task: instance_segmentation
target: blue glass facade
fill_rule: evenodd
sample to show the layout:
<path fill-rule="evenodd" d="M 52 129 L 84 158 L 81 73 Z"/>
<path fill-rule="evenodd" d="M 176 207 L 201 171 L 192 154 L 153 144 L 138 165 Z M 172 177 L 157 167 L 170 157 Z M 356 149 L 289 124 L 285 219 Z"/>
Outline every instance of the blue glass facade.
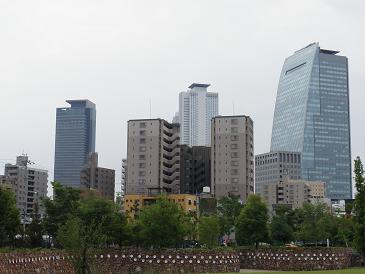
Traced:
<path fill-rule="evenodd" d="M 96 111 L 95 104 L 87 100 L 69 100 L 65 102 L 70 103 L 71 107 L 63 108 L 57 108 L 56 115 L 56 126 L 55 149 L 54 180 L 68 186 L 76 187 L 80 187 L 80 172 L 81 170 L 87 162 L 87 158 L 90 152 L 95 152 Z"/>
<path fill-rule="evenodd" d="M 272 132 L 271 151 L 280 150 L 302 152 L 302 179 L 309 180 L 318 180 L 326 182 L 327 190 L 327 196 L 332 199 L 347 199 L 352 197 L 351 170 L 351 157 L 349 103 L 348 70 L 348 61 L 346 57 L 337 55 L 337 51 L 321 49 L 317 43 L 313 43 L 295 53 L 286 59 L 281 73 L 277 95 Z"/>

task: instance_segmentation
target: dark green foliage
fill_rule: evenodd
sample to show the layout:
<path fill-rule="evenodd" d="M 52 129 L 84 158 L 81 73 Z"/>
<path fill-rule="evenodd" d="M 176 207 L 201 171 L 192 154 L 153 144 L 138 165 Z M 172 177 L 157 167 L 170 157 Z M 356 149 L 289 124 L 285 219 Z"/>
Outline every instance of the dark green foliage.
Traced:
<path fill-rule="evenodd" d="M 281 208 L 279 207 L 276 211 L 276 215 L 274 215 L 270 224 L 270 231 L 271 239 L 275 245 L 282 245 L 287 243 L 293 240 L 293 229 L 289 222 L 288 216 L 290 211 L 285 208 Z"/>
<path fill-rule="evenodd" d="M 199 241 L 203 244 L 210 248 L 216 247 L 218 244 L 218 240 L 220 233 L 220 228 L 218 218 L 214 216 L 209 216 L 205 217 L 201 217 L 199 221 L 198 227 Z"/>
<path fill-rule="evenodd" d="M 221 233 L 224 235 L 228 235 L 228 236 L 234 231 L 234 227 L 238 217 L 243 207 L 242 203 L 239 200 L 239 196 L 230 195 L 230 196 L 219 199 L 217 207 L 217 214 L 219 222 Z"/>
<path fill-rule="evenodd" d="M 317 245 L 318 241 L 324 240 L 325 242 L 326 238 L 325 235 L 327 235 L 325 230 L 327 229 L 323 226 L 319 226 L 319 222 L 321 218 L 325 216 L 325 206 L 322 204 L 315 205 L 307 203 L 306 202 L 301 210 L 303 215 L 303 221 L 298 228 L 296 235 L 297 240 L 305 242 L 316 243 Z"/>
<path fill-rule="evenodd" d="M 265 203 L 261 201 L 260 197 L 256 195 L 250 195 L 245 206 L 242 210 L 237 220 L 236 225 L 236 240 L 239 245 L 244 245 L 248 244 L 250 245 L 255 244 L 257 247 L 260 242 L 269 242 L 268 229 L 268 211 Z"/>
<path fill-rule="evenodd" d="M 214 198 L 200 198 L 199 201 L 199 216 L 204 216 L 215 215 L 217 212 L 217 200 Z"/>
<path fill-rule="evenodd" d="M 198 220 L 197 212 L 193 211 L 191 211 L 186 214 L 186 234 L 189 240 L 197 240 L 198 236 L 198 224 L 199 218 Z"/>
<path fill-rule="evenodd" d="M 20 221 L 19 212 L 16 206 L 16 202 L 15 197 L 11 189 L 0 187 L 0 247 L 2 246 L 13 245 L 15 238 L 15 236 L 18 232 L 20 228 Z"/>
<path fill-rule="evenodd" d="M 68 220 L 69 215 L 75 214 L 79 204 L 80 196 L 80 190 L 76 189 L 70 187 L 64 186 L 57 182 L 53 182 L 53 193 L 54 199 L 52 200 L 48 198 L 44 199 L 43 203 L 44 203 L 45 210 L 44 227 L 47 234 L 53 237 L 55 237 L 59 228 Z"/>
<path fill-rule="evenodd" d="M 365 257 L 365 185 L 364 172 L 363 165 L 360 158 L 358 156 L 355 162 L 354 166 L 355 180 L 356 184 L 355 184 L 357 192 L 355 198 L 355 203 L 354 207 L 355 215 L 355 239 L 354 241 L 356 249 Z"/>
<path fill-rule="evenodd" d="M 29 246 L 34 247 L 41 247 L 42 245 L 42 240 L 43 230 L 44 232 L 42 221 L 40 217 L 39 207 L 38 204 L 35 204 L 33 213 L 31 213 L 30 217 L 32 220 L 30 224 L 28 226 L 26 230 L 26 234 L 28 235 L 28 242 Z"/>
<path fill-rule="evenodd" d="M 141 210 L 137 222 L 139 222 L 139 233 L 138 238 L 145 246 L 157 248 L 164 247 L 175 247 L 182 242 L 186 233 L 186 216 L 180 207 L 173 202 L 168 200 L 164 197 L 160 197 L 155 204 L 146 207 Z"/>
<path fill-rule="evenodd" d="M 70 258 L 75 270 L 77 274 L 90 274 L 91 272 L 89 262 L 93 254 L 93 249 L 106 241 L 106 237 L 102 230 L 102 223 L 95 219 L 91 222 L 86 223 L 78 217 L 74 216 L 71 216 L 64 225 L 62 225 L 58 231 L 57 236 L 58 240 L 62 246 L 72 257 Z M 103 219 L 99 220 L 103 222 Z"/>

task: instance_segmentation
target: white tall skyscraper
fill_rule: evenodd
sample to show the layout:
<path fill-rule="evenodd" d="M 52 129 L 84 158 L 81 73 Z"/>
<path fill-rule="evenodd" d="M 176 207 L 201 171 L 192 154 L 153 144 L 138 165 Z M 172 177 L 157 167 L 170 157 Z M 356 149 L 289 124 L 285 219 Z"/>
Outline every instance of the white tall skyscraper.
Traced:
<path fill-rule="evenodd" d="M 211 119 L 218 115 L 218 93 L 207 92 L 207 88 L 211 85 L 207 84 L 202 84 L 194 83 L 189 86 L 189 90 L 185 92 L 181 92 L 179 95 L 179 117 L 181 140 L 181 144 L 186 144 L 190 146 L 210 146 L 211 142 Z"/>

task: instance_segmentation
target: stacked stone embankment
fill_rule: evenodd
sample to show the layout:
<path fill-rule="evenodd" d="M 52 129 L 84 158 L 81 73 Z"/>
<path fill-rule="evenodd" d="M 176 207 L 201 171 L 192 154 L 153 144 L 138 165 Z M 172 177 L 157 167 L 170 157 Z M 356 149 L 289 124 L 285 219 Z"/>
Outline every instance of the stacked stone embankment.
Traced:
<path fill-rule="evenodd" d="M 292 271 L 317 270 L 325 270 L 344 269 L 350 267 L 351 265 L 352 250 L 345 248 L 262 248 L 258 249 L 250 248 L 238 248 L 241 264 L 241 268 L 251 269 L 272 270 Z"/>

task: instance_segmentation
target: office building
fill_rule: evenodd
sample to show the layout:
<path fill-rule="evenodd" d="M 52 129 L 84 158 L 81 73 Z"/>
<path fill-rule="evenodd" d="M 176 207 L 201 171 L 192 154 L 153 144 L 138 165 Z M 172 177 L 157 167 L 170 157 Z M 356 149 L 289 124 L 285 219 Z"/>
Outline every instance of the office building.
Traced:
<path fill-rule="evenodd" d="M 31 167 L 32 162 L 28 161 L 28 156 L 23 155 L 16 158 L 16 164 L 11 164 L 9 163 L 5 165 L 4 177 L 9 184 L 10 182 L 15 195 L 17 208 L 19 209 L 22 221 L 26 220 L 34 210 L 35 204 L 39 206 L 40 211 L 42 212 L 41 199 L 47 197 L 48 171 Z"/>
<path fill-rule="evenodd" d="M 87 100 L 66 100 L 72 106 L 70 107 L 57 108 L 56 115 L 55 157 L 54 170 L 54 180 L 68 186 L 76 187 L 80 187 L 80 172 L 81 170 L 87 162 L 88 156 L 91 152 L 95 152 L 96 111 L 95 104 Z"/>
<path fill-rule="evenodd" d="M 199 194 L 203 192 L 203 187 L 211 187 L 211 147 L 199 146 L 190 147 L 186 145 L 180 145 L 180 193 Z"/>
<path fill-rule="evenodd" d="M 189 86 L 189 90 L 185 92 L 181 92 L 179 95 L 179 113 L 174 117 L 179 117 L 181 136 L 181 144 L 185 144 L 191 146 L 210 146 L 211 142 L 211 119 L 218 115 L 218 93 L 207 92 L 207 88 L 211 85 L 207 84 L 202 84 L 194 83 Z"/>
<path fill-rule="evenodd" d="M 178 194 L 180 190 L 180 149 L 179 124 L 171 124 L 164 120 L 160 119 L 142 119 L 140 120 L 132 120 L 128 121 L 128 138 L 127 161 L 128 165 L 127 172 L 126 194 L 148 194 L 164 192 Z"/>
<path fill-rule="evenodd" d="M 288 175 L 290 179 L 296 180 L 301 178 L 301 154 L 297 152 L 273 151 L 268 153 L 260 154 L 255 156 L 255 193 L 260 195 L 262 192 L 262 185 L 269 183 L 275 183 L 283 181 L 284 176 Z"/>
<path fill-rule="evenodd" d="M 106 198 L 114 201 L 115 181 L 115 170 L 101 167 L 98 166 L 98 153 L 90 153 L 89 155 L 87 164 L 83 168 L 80 173 L 80 182 L 81 186 L 98 191 L 102 195 L 100 196 Z"/>
<path fill-rule="evenodd" d="M 219 116 L 212 119 L 212 138 L 211 157 L 212 165 L 211 169 L 212 187 L 212 193 L 218 198 L 232 194 L 240 197 L 243 203 L 245 203 L 248 195 L 254 192 L 254 152 L 253 129 L 253 122 L 251 118 L 247 116 Z"/>
<path fill-rule="evenodd" d="M 301 153 L 301 178 L 310 181 L 322 181 L 326 183 L 328 197 L 332 199 L 348 199 L 352 197 L 351 166 L 350 124 L 349 107 L 348 62 L 347 57 L 338 55 L 338 51 L 322 49 L 318 43 L 313 43 L 298 51 L 286 59 L 281 74 L 278 88 L 272 132 L 271 151 L 293 151 Z"/>
<path fill-rule="evenodd" d="M 133 218 L 137 216 L 142 208 L 149 205 L 154 204 L 161 197 L 158 195 L 132 195 L 134 194 L 128 195 L 128 193 L 125 197 L 124 207 L 123 210 L 126 214 L 128 216 Z M 169 194 L 165 196 L 168 200 L 173 202 L 180 206 L 180 208 L 186 212 L 186 213 L 191 212 L 197 212 L 197 196 L 188 194 Z"/>

